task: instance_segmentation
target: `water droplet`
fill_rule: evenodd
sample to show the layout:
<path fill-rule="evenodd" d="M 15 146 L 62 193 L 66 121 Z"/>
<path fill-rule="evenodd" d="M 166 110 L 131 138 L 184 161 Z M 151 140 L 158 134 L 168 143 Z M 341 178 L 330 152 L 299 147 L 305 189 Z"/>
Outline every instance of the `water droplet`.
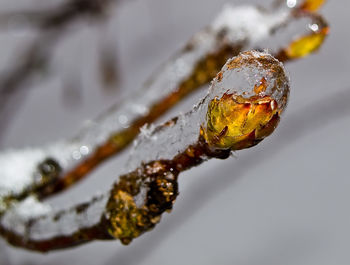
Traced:
<path fill-rule="evenodd" d="M 272 110 L 275 110 L 277 107 L 276 101 L 271 101 L 270 105 Z"/>
<path fill-rule="evenodd" d="M 287 0 L 287 6 L 290 8 L 294 8 L 296 6 L 297 2 L 297 0 Z"/>
<path fill-rule="evenodd" d="M 129 123 L 128 125 L 129 120 L 127 116 L 122 114 L 120 116 L 119 114 L 118 120 L 120 124 L 121 124 L 123 128 L 125 128 L 129 127 Z"/>
<path fill-rule="evenodd" d="M 76 160 L 77 160 L 81 159 L 82 155 L 81 154 L 78 150 L 74 151 L 72 154 L 72 158 Z"/>
<path fill-rule="evenodd" d="M 319 26 L 315 23 L 313 24 L 309 24 L 309 27 L 312 31 L 317 32 L 319 30 Z"/>
<path fill-rule="evenodd" d="M 84 155 L 88 155 L 90 151 L 88 147 L 86 146 L 82 146 L 81 145 L 80 150 L 81 155 L 86 156 Z"/>
<path fill-rule="evenodd" d="M 50 181 L 55 178 L 61 173 L 62 169 L 61 167 L 54 159 L 48 158 L 38 166 L 39 176 L 35 176 L 35 180 L 40 182 L 41 183 L 49 182 Z"/>

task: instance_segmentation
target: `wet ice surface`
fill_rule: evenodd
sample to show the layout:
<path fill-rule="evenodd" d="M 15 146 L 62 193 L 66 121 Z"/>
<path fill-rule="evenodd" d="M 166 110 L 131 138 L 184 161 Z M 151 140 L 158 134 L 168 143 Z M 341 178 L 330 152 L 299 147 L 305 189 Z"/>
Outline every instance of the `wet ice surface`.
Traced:
<path fill-rule="evenodd" d="M 254 88 L 264 77 L 267 84 L 266 90 L 259 94 L 260 97 L 269 96 L 277 102 L 278 106 L 282 112 L 286 106 L 289 93 L 289 79 L 284 71 L 284 66 L 269 54 L 262 52 L 253 51 L 242 53 L 230 60 L 223 66 L 221 79 L 215 78 L 210 86 L 206 97 L 201 100 L 190 112 L 180 115 L 169 124 L 165 124 L 158 126 L 144 127 L 141 131 L 140 136 L 135 140 L 134 147 L 129 158 L 128 169 L 131 171 L 138 167 L 143 163 L 162 159 L 169 160 L 173 159 L 176 155 L 183 152 L 190 146 L 198 142 L 200 126 L 205 125 L 207 112 L 209 103 L 215 98 L 220 98 L 225 94 L 231 94 L 245 98 L 249 98 L 256 95 Z M 266 62 L 258 60 L 266 57 Z M 271 65 L 267 64 L 268 61 L 273 61 Z"/>
<path fill-rule="evenodd" d="M 191 145 L 196 143 L 198 139 L 200 126 L 203 119 L 201 109 L 204 107 L 200 104 L 192 111 L 177 117 L 178 119 L 168 126 L 162 128 L 156 127 L 146 127 L 142 128 L 140 135 L 135 141 L 133 151 L 132 149 L 128 163 L 127 168 L 130 172 L 141 165 L 141 164 L 156 160 L 165 159 L 171 159 Z"/>
<path fill-rule="evenodd" d="M 87 125 L 76 138 L 81 142 L 92 146 L 92 148 L 102 143 L 114 132 L 129 127 L 132 121 L 148 113 L 150 107 L 156 102 L 164 98 L 177 89 L 183 80 L 189 77 L 197 63 L 207 55 L 216 51 L 223 45 L 222 40 L 218 39 L 219 34 L 224 34 L 230 44 L 234 44 L 245 42 L 250 43 L 244 49 L 248 49 L 259 41 L 268 37 L 272 28 L 273 28 L 287 20 L 288 14 L 286 11 L 277 12 L 272 14 L 264 12 L 253 6 L 246 6 L 234 8 L 228 4 L 208 28 L 195 35 L 190 42 L 193 46 L 190 50 L 180 52 L 173 56 L 168 62 L 164 64 L 154 73 L 152 78 L 147 81 L 145 86 L 141 88 L 134 94 L 125 99 L 113 107 L 99 118 Z M 260 26 L 252 28 L 252 24 Z"/>
<path fill-rule="evenodd" d="M 283 64 L 281 63 L 268 53 L 264 52 L 251 51 L 242 53 L 238 56 L 233 58 L 226 63 L 222 69 L 222 77 L 214 79 L 213 83 L 209 89 L 208 96 L 206 100 L 206 103 L 215 98 L 221 98 L 224 93 L 242 97 L 247 99 L 257 95 L 254 89 L 263 79 L 266 80 L 266 88 L 257 94 L 261 97 L 269 96 L 275 100 L 281 109 L 284 109 L 287 103 L 286 101 L 289 94 L 289 78 L 285 72 Z"/>

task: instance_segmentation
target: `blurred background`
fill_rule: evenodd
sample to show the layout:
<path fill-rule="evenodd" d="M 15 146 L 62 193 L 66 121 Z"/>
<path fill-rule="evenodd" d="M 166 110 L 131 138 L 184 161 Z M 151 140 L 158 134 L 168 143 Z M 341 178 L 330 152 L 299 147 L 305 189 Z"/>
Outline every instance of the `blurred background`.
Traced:
<path fill-rule="evenodd" d="M 350 94 L 349 75 L 350 65 L 348 17 L 350 1 L 328 1 L 321 12 L 330 23 L 331 33 L 325 44 L 317 54 L 286 65 L 292 84 L 289 105 L 276 132 L 256 147 L 236 153 L 236 157 L 221 161 L 210 161 L 179 176 L 180 194 L 171 214 L 164 214 L 161 223 L 152 231 L 145 234 L 126 247 L 117 242 L 95 242 L 79 247 L 43 255 L 11 247 L 0 240 L 0 265 L 36 264 L 40 265 L 83 264 L 121 265 L 152 264 L 166 264 L 303 265 L 346 265 L 350 263 L 348 247 L 350 235 L 350 214 L 348 210 L 350 179 L 349 166 Z M 133 90 L 137 90 L 157 67 L 182 47 L 191 36 L 213 20 L 225 3 L 270 5 L 272 1 L 186 0 L 139 0 L 119 1 L 108 8 L 108 17 L 92 15 L 54 29 L 47 25 L 39 26 L 46 30 L 44 35 L 38 28 L 40 21 L 32 20 L 23 11 L 37 12 L 54 8 L 64 2 L 59 0 L 0 0 L 0 91 L 15 87 L 16 92 L 0 96 L 0 149 L 43 145 L 49 142 L 74 135 L 81 123 L 96 116 L 110 105 L 121 100 Z M 89 178 L 60 196 L 49 200 L 60 208 L 91 197 L 97 190 L 107 190 L 123 169 L 128 157 L 128 150 L 91 173 Z M 162 120 L 188 110 L 206 92 L 206 87 L 179 105 Z M 34 71 L 28 74 L 26 62 L 31 55 L 35 60 L 29 60 Z"/>

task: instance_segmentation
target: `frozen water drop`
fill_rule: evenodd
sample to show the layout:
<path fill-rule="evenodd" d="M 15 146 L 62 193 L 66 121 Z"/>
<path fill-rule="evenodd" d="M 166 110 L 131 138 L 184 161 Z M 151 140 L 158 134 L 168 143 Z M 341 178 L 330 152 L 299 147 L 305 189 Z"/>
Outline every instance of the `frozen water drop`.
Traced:
<path fill-rule="evenodd" d="M 296 6 L 297 2 L 297 0 L 287 0 L 287 6 L 290 8 L 294 8 Z"/>
<path fill-rule="evenodd" d="M 313 31 L 316 32 L 320 29 L 319 28 L 318 24 L 314 23 L 315 24 L 309 24 L 309 28 Z"/>
<path fill-rule="evenodd" d="M 89 148 L 90 147 L 85 146 L 81 146 L 80 148 L 80 152 L 83 156 L 88 155 L 90 151 Z"/>

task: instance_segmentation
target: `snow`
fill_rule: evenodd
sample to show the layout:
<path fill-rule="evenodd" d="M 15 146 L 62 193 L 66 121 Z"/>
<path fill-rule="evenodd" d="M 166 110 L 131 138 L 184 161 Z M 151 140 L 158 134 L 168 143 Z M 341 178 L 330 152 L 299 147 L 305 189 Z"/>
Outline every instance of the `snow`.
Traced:
<path fill-rule="evenodd" d="M 51 207 L 46 204 L 41 203 L 34 197 L 30 196 L 23 201 L 19 203 L 13 203 L 13 206 L 9 209 L 1 220 L 1 225 L 6 228 L 10 230 L 15 230 L 14 232 L 19 235 L 25 235 L 26 227 L 27 223 L 29 220 L 43 216 L 51 212 Z"/>
<path fill-rule="evenodd" d="M 0 175 L 0 199 L 7 196 L 19 194 L 30 187 L 40 183 L 41 177 L 40 173 L 38 170 L 38 165 L 48 158 L 53 158 L 60 164 L 62 168 L 68 168 L 76 164 L 78 160 L 89 154 L 89 145 L 83 145 L 72 142 L 67 142 L 61 141 L 39 148 L 32 148 L 28 147 L 24 149 L 16 150 L 8 150 L 0 153 L 0 166 L 1 170 Z"/>
<path fill-rule="evenodd" d="M 82 228 L 86 228 L 91 227 L 98 224 L 105 211 L 105 206 L 109 197 L 107 192 L 107 194 L 100 196 L 96 197 L 89 202 L 89 206 L 81 212 L 77 212 L 74 207 L 70 210 L 52 213 L 44 218 L 37 219 L 30 228 L 29 232 L 31 239 L 38 240 L 49 239 L 58 236 L 69 236 L 82 229 Z M 55 214 L 60 213 L 60 218 L 56 221 L 54 220 Z"/>
<path fill-rule="evenodd" d="M 283 23 L 287 18 L 290 13 L 285 10 L 278 12 L 268 12 L 260 8 L 253 6 L 246 6 L 234 7 L 230 5 L 226 5 L 221 13 L 214 22 L 212 27 L 215 31 L 219 31 L 223 29 L 229 29 L 229 38 L 231 42 L 245 41 L 247 40 L 250 44 L 254 44 L 270 35 L 271 29 Z"/>
<path fill-rule="evenodd" d="M 45 154 L 42 150 L 38 149 L 32 149 L 29 148 L 18 151 L 14 150 L 9 150 L 4 152 L 0 154 L 0 165 L 1 170 L 0 187 L 0 196 L 6 196 L 10 191 L 14 193 L 18 193 L 28 186 L 32 184 L 32 180 L 33 180 L 31 172 L 33 172 L 33 166 L 45 158 Z"/>
<path fill-rule="evenodd" d="M 83 228 L 91 227 L 99 222 L 105 211 L 105 207 L 108 197 L 108 193 L 94 198 L 89 202 L 86 202 L 90 205 L 82 211 L 77 211 L 75 207 L 67 210 L 54 210 L 47 204 L 39 202 L 35 197 L 29 197 L 23 201 L 18 203 L 14 203 L 10 209 L 6 211 L 0 222 L 2 227 L 16 234 L 32 240 L 43 240 L 52 238 L 58 236 L 69 236 Z M 29 221 L 31 221 L 31 226 L 27 225 Z M 58 214 L 59 218 L 55 219 Z"/>

